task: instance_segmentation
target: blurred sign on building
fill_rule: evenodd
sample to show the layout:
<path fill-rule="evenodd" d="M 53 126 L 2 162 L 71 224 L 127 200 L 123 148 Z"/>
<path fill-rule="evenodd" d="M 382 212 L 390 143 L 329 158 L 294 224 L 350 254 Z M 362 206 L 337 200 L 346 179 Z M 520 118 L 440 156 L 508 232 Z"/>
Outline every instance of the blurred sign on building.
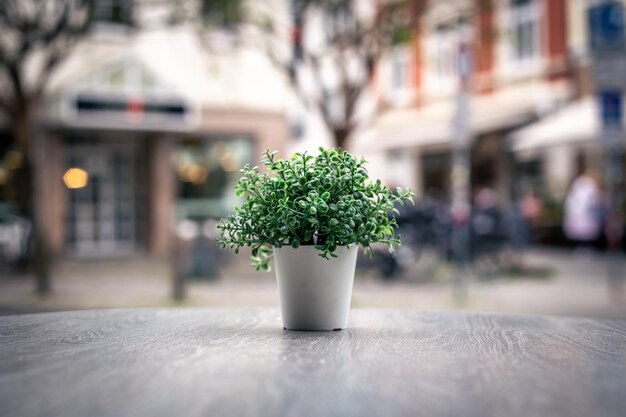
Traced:
<path fill-rule="evenodd" d="M 590 32 L 589 41 L 593 62 L 594 79 L 599 108 L 602 133 L 600 138 L 605 146 L 613 147 L 621 143 L 624 135 L 623 122 L 623 96 L 626 85 L 626 44 L 624 6 L 622 2 L 610 0 L 605 0 L 592 5 L 588 10 L 588 25 Z"/>
<path fill-rule="evenodd" d="M 588 26 L 590 31 L 589 42 L 590 51 L 593 57 L 593 67 L 594 81 L 597 89 L 612 88 L 622 89 L 626 84 L 626 41 L 624 29 L 624 4 L 618 1 L 604 1 L 589 7 L 588 12 Z"/>
<path fill-rule="evenodd" d="M 591 50 L 597 55 L 602 55 L 623 54 L 626 48 L 626 41 L 624 38 L 624 8 L 622 3 L 618 1 L 604 1 L 589 8 L 588 13 L 588 21 L 591 35 L 589 39 Z"/>
<path fill-rule="evenodd" d="M 601 122 L 602 120 L 602 132 L 601 139 L 606 146 L 615 146 L 622 142 L 624 134 L 623 123 L 623 92 L 620 90 L 607 90 L 603 91 L 599 91 L 598 94 Z"/>
<path fill-rule="evenodd" d="M 602 142 L 605 149 L 604 162 L 604 176 L 607 201 L 607 213 L 604 228 L 609 249 L 616 250 L 622 246 L 622 241 L 624 221 L 623 217 L 624 189 L 624 161 L 623 157 L 624 141 L 623 96 L 626 89 L 626 45 L 624 11 L 624 6 L 622 2 L 605 0 L 590 7 L 588 13 L 591 50 L 594 68 L 596 94 L 599 100 Z M 609 274 L 619 276 L 621 272 L 608 268 Z"/>

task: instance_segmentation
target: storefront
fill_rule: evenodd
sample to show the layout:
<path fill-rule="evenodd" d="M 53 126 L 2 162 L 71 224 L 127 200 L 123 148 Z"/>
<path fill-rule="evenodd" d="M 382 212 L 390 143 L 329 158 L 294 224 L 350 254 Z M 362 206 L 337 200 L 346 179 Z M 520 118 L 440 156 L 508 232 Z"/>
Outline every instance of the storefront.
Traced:
<path fill-rule="evenodd" d="M 599 110 L 593 98 L 588 97 L 569 104 L 548 116 L 508 136 L 508 148 L 515 158 L 518 168 L 518 181 L 536 186 L 538 191 L 548 199 L 560 202 L 564 199 L 570 184 L 575 177 L 586 171 L 591 171 L 601 177 L 603 173 L 603 151 L 601 141 L 601 131 L 599 119 Z"/>
<path fill-rule="evenodd" d="M 600 123 L 600 112 L 596 98 L 589 96 L 570 103 L 546 117 L 508 136 L 508 146 L 515 163 L 516 182 L 513 186 L 516 190 L 531 189 L 542 199 L 543 205 L 542 217 L 540 221 L 542 239 L 561 243 L 562 238 L 561 226 L 563 219 L 563 210 L 564 202 L 574 179 L 582 174 L 587 174 L 596 180 L 601 190 L 606 190 L 606 151 L 602 142 L 602 129 Z M 622 172 L 626 172 L 626 157 L 622 151 Z"/>
<path fill-rule="evenodd" d="M 283 150 L 288 136 L 288 124 L 282 113 L 233 108 L 225 109 L 209 107 L 191 100 L 171 87 L 167 88 L 141 64 L 132 61 L 101 69 L 49 99 L 52 104 L 40 142 L 45 156 L 42 165 L 35 167 L 44 184 L 40 201 L 44 226 L 53 252 L 68 256 L 82 258 L 114 257 L 148 253 L 158 256 L 167 256 L 172 236 L 180 222 L 188 220 L 200 223 L 231 213 L 236 202 L 234 187 L 241 167 L 248 163 L 258 164 L 263 148 Z M 134 80 L 133 89 L 107 82 L 119 79 Z M 92 88 L 94 77 L 98 80 L 97 89 Z M 151 80 L 145 86 L 140 80 Z M 138 81 L 145 88 L 136 88 Z"/>
<path fill-rule="evenodd" d="M 377 119 L 368 130 L 356 139 L 353 150 L 373 160 L 373 169 L 381 173 L 388 184 L 396 184 L 412 188 L 418 196 L 431 190 L 450 196 L 450 178 L 452 170 L 452 152 L 456 138 L 457 109 L 454 99 L 417 107 L 389 110 Z M 510 88 L 487 95 L 476 95 L 471 97 L 466 116 L 466 133 L 470 167 L 470 188 L 491 187 L 496 191 L 500 203 L 504 205 L 510 201 L 511 166 L 507 157 L 506 138 L 508 132 L 537 119 L 537 108 L 534 96 L 519 88 Z"/>

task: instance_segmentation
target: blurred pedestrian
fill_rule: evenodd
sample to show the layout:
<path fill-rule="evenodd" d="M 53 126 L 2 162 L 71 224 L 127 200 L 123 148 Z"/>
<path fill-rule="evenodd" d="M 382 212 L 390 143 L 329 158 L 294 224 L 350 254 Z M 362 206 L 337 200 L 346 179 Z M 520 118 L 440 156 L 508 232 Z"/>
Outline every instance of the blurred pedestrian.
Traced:
<path fill-rule="evenodd" d="M 506 236 L 510 250 L 508 262 L 512 265 L 522 270 L 524 261 L 524 256 L 525 252 L 532 241 L 533 231 L 539 220 L 543 209 L 541 201 L 530 186 L 527 185 L 522 188 L 521 197 L 515 201 L 508 213 L 505 220 Z"/>
<path fill-rule="evenodd" d="M 535 227 L 538 222 L 541 215 L 543 209 L 541 200 L 536 195 L 532 188 L 528 188 L 524 193 L 519 203 L 521 214 L 523 219 L 529 230 L 531 230 Z"/>
<path fill-rule="evenodd" d="M 474 267 L 487 273 L 495 271 L 500 262 L 499 255 L 503 246 L 505 233 L 503 227 L 503 221 L 501 211 L 497 204 L 497 196 L 495 191 L 491 187 L 485 186 L 479 189 L 475 195 L 473 208 L 472 208 L 471 231 L 472 250 L 474 261 Z"/>
<path fill-rule="evenodd" d="M 598 245 L 602 235 L 604 211 L 602 195 L 599 185 L 593 174 L 589 173 L 584 173 L 575 179 L 572 184 L 565 200 L 563 228 L 565 234 L 567 238 L 581 246 L 589 247 Z"/>

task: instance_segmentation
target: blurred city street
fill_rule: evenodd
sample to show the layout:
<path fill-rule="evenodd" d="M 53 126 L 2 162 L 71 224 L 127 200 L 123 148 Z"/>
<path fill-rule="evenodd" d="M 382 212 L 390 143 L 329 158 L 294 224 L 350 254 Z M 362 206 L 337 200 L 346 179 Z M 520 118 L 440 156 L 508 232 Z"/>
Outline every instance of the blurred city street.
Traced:
<path fill-rule="evenodd" d="M 173 415 L 344 416 L 390 415 L 499 417 L 503 416 L 626 417 L 626 0 L 0 0 L 0 416 L 142 416 Z"/>
<path fill-rule="evenodd" d="M 450 268 L 442 267 L 431 281 L 417 283 L 404 280 L 383 281 L 372 272 L 366 271 L 356 276 L 352 304 L 353 308 L 407 308 L 423 310 L 461 310 L 524 314 L 547 314 L 604 318 L 626 319 L 626 291 L 609 290 L 604 255 L 583 251 L 573 254 L 561 249 L 536 248 L 528 252 L 525 263 L 527 272 L 511 274 L 498 273 L 486 281 L 477 277 L 469 278 L 467 296 L 453 296 Z M 148 259 L 133 259 L 116 263 L 104 262 L 77 262 L 65 261 L 56 268 L 54 278 L 54 291 L 46 297 L 37 296 L 32 290 L 32 280 L 19 277 L 0 279 L 0 314 L 9 314 L 59 310 L 138 307 L 278 307 L 278 295 L 273 273 L 257 273 L 244 263 L 235 263 L 223 268 L 222 277 L 210 282 L 192 281 L 187 289 L 188 297 L 182 304 L 171 301 L 171 281 L 166 264 Z M 626 259 L 621 257 L 619 269 L 626 272 Z"/>
<path fill-rule="evenodd" d="M 384 254 L 358 267 L 352 303 L 354 308 L 382 307 L 626 318 L 623 285 L 626 267 L 625 188 L 626 0 L 263 0 L 186 0 L 166 2 L 120 0 L 9 0 L 0 3 L 0 313 L 97 308 L 188 306 L 279 306 L 274 273 L 257 273 L 249 267 L 250 250 L 239 255 L 216 249 L 228 234 L 217 225 L 247 202 L 253 188 L 279 208 L 252 212 L 278 214 L 273 228 L 263 219 L 253 234 L 243 232 L 250 219 L 231 229 L 237 241 L 256 252 L 286 245 L 311 247 L 319 237 L 331 247 L 390 243 L 389 230 L 403 239 L 396 259 Z M 306 151 L 312 157 L 337 147 L 366 162 L 362 171 L 370 185 L 379 182 L 396 196 L 410 189 L 416 205 L 389 210 L 379 225 L 344 202 L 365 195 L 339 183 L 355 177 L 349 169 L 327 181 L 323 191 L 304 175 L 286 196 L 258 183 L 245 191 L 239 185 L 242 167 L 260 166 L 264 174 L 263 150 L 275 151 L 281 160 Z M 605 255 L 617 258 L 610 280 Z M 352 235 L 330 239 L 342 224 Z M 288 204 L 309 198 L 315 205 L 294 207 Z M 364 206 L 375 206 L 380 200 L 371 196 Z M 385 221 L 397 221 L 398 229 L 384 227 Z M 472 265 L 458 271 L 450 265 Z M 343 197 L 331 190 L 351 192 Z"/>

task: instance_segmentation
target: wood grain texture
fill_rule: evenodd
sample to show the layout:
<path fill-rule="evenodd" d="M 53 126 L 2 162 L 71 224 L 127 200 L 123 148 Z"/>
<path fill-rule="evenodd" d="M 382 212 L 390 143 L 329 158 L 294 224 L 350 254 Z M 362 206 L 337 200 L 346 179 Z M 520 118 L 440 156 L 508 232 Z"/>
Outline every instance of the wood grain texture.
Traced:
<path fill-rule="evenodd" d="M 387 310 L 356 310 L 351 313 L 350 329 L 339 332 L 284 332 L 278 310 L 171 309 L 167 310 L 121 310 L 53 313 L 0 317 L 0 416 L 409 416 L 594 416 L 626 416 L 626 322 L 584 319 Z"/>

